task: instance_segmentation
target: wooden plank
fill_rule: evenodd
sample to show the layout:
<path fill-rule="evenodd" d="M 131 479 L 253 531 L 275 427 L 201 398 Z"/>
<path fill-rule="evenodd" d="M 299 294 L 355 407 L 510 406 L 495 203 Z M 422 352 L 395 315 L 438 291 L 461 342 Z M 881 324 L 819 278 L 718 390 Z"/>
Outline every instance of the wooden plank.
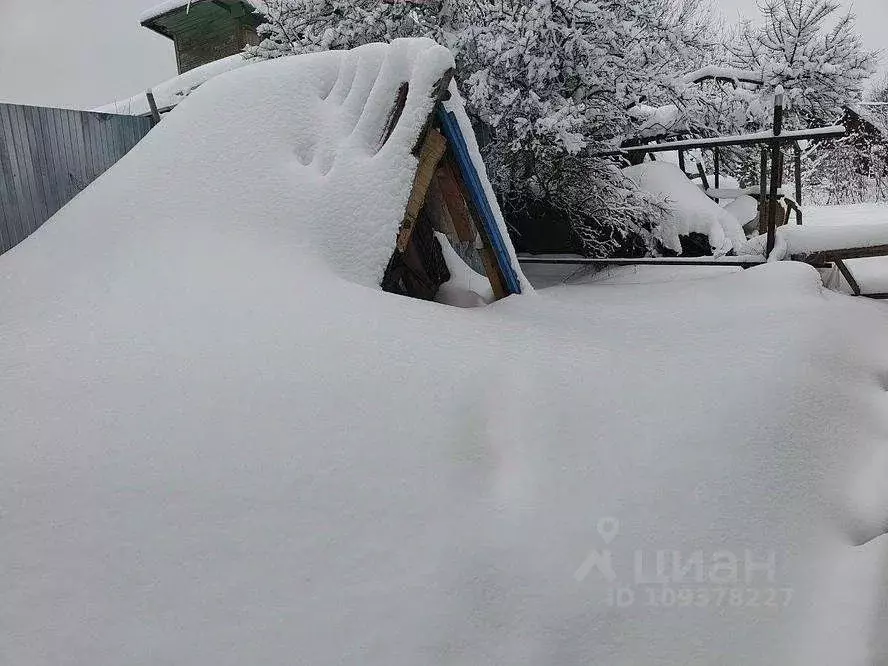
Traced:
<path fill-rule="evenodd" d="M 13 172 L 15 168 L 11 153 L 11 147 L 6 126 L 6 118 L 0 107 L 0 213 L 2 228 L 0 232 L 0 251 L 6 251 L 15 245 L 18 240 L 18 235 L 16 228 L 18 221 L 18 208 L 13 181 Z"/>
<path fill-rule="evenodd" d="M 115 127 L 112 118 L 106 118 L 97 114 L 93 114 L 99 123 L 100 136 L 102 148 L 103 162 L 102 174 L 116 163 L 123 153 L 118 150 L 115 145 Z"/>
<path fill-rule="evenodd" d="M 79 152 L 75 144 L 75 135 L 70 118 L 70 112 L 66 110 L 58 110 L 59 116 L 58 120 L 62 141 L 61 145 L 64 155 L 65 184 L 66 192 L 66 200 L 70 201 L 80 189 L 81 178 L 79 161 L 77 156 Z"/>
<path fill-rule="evenodd" d="M 846 136 L 847 130 L 843 127 L 836 127 L 818 128 L 807 130 L 792 131 L 775 138 L 771 133 L 762 133 L 705 139 L 695 139 L 634 146 L 629 146 L 596 152 L 590 155 L 596 157 L 618 156 L 636 153 L 652 153 L 699 149 L 712 149 L 716 147 L 739 146 L 769 144 L 776 139 L 781 144 L 790 143 L 797 140 L 818 140 L 838 138 Z"/>
<path fill-rule="evenodd" d="M 37 108 L 36 119 L 40 129 L 40 138 L 45 158 L 45 163 L 50 190 L 47 204 L 52 214 L 58 211 L 65 203 L 59 187 L 60 181 L 59 177 L 60 169 L 58 164 L 52 121 L 51 109 Z"/>
<path fill-rule="evenodd" d="M 71 152 L 72 150 L 69 129 L 64 117 L 65 112 L 59 109 L 52 109 L 53 122 L 53 126 L 58 138 L 58 142 L 56 146 L 57 155 L 60 162 L 60 179 L 59 183 L 62 187 L 63 201 L 66 202 L 70 200 L 72 196 L 72 180 L 71 167 L 72 161 Z"/>
<path fill-rule="evenodd" d="M 504 283 L 497 259 L 494 251 L 490 243 L 485 234 L 481 234 L 483 246 L 480 252 L 481 259 L 484 266 L 486 275 L 491 285 L 492 291 L 496 300 L 501 299 L 509 295 Z"/>
<path fill-rule="evenodd" d="M 72 194 L 72 198 L 83 189 L 91 182 L 90 176 L 89 161 L 86 148 L 82 123 L 80 119 L 80 114 L 72 112 L 66 112 L 65 114 L 71 133 L 74 163 L 72 165 L 76 170 L 76 186 Z"/>
<path fill-rule="evenodd" d="M 11 226 L 13 218 L 16 212 L 10 185 L 12 176 L 12 171 L 3 123 L 3 117 L 0 115 L 0 253 L 4 252 L 13 246 Z"/>
<path fill-rule="evenodd" d="M 78 114 L 83 135 L 84 147 L 87 160 L 87 185 L 95 180 L 100 171 L 100 157 L 95 135 L 94 121 L 89 114 Z"/>
<path fill-rule="evenodd" d="M 405 251 L 420 214 L 422 207 L 425 202 L 428 189 L 433 178 L 436 169 L 447 148 L 447 142 L 441 133 L 436 130 L 428 132 L 420 153 L 419 162 L 402 224 L 397 239 L 397 249 L 401 252 Z"/>
<path fill-rule="evenodd" d="M 556 257 L 545 257 L 519 256 L 519 263 L 528 264 L 575 265 L 599 265 L 603 266 L 610 265 L 618 266 L 647 265 L 696 266 L 716 266 L 748 268 L 765 264 L 764 258 L 758 259 L 744 259 L 733 257 L 697 257 L 693 258 L 671 257 L 621 258 Z"/>
<path fill-rule="evenodd" d="M 720 187 L 720 151 L 718 147 L 713 149 L 714 173 L 714 186 L 717 191 Z M 719 199 L 715 197 L 715 202 L 719 204 Z"/>
<path fill-rule="evenodd" d="M 465 242 L 474 241 L 477 236 L 476 224 L 472 221 L 470 209 L 462 193 L 455 169 L 452 156 L 448 154 L 442 161 L 436 174 L 436 178 L 459 240 Z"/>
<path fill-rule="evenodd" d="M 805 259 L 804 255 L 794 255 L 793 258 L 798 258 L 809 263 L 834 263 L 838 260 L 845 260 L 849 259 L 888 256 L 888 245 L 879 245 L 879 246 L 848 248 L 840 248 L 832 250 L 819 252 L 810 254 Z"/>
<path fill-rule="evenodd" d="M 794 155 L 794 164 L 795 196 L 796 202 L 800 207 L 802 204 L 802 187 L 801 164 L 801 160 L 802 152 L 801 147 L 797 141 L 793 143 Z"/>
<path fill-rule="evenodd" d="M 703 165 L 701 162 L 697 162 L 697 168 L 698 174 L 701 180 L 704 190 L 710 190 L 708 178 Z"/>
<path fill-rule="evenodd" d="M 12 229 L 12 235 L 13 245 L 21 242 L 27 235 L 28 196 L 26 192 L 26 185 L 23 180 L 24 167 L 18 154 L 21 152 L 20 141 L 15 130 L 15 120 L 11 112 L 11 105 L 1 105 L 0 110 L 0 120 L 4 127 L 4 136 L 9 154 L 11 165 L 13 199 L 15 206 Z"/>
<path fill-rule="evenodd" d="M 159 123 L 161 119 L 153 92 L 149 89 L 146 93 L 147 99 L 151 113 L 151 117 L 152 121 L 155 125 Z"/>
<path fill-rule="evenodd" d="M 761 235 L 767 232 L 767 201 L 768 155 L 767 149 L 763 147 L 760 152 L 760 165 L 759 196 L 758 200 L 759 206 L 759 221 L 758 230 Z"/>
<path fill-rule="evenodd" d="M 457 172 L 461 192 L 472 213 L 472 217 L 478 221 L 478 233 L 484 247 L 491 252 L 496 264 L 496 274 L 504 290 L 504 295 L 521 293 L 521 284 L 512 261 L 512 254 L 507 243 L 508 239 L 505 230 L 500 228 L 499 221 L 492 207 L 497 204 L 494 198 L 492 205 L 488 198 L 488 193 L 472 159 L 469 147 L 455 116 L 440 104 L 436 107 L 436 115 L 445 134 L 452 143 L 452 153 L 459 168 Z M 488 275 L 493 285 L 493 278 Z"/>
<path fill-rule="evenodd" d="M 54 212 L 50 204 L 52 189 L 48 176 L 47 159 L 45 154 L 44 143 L 39 128 L 39 119 L 37 115 L 37 110 L 32 107 L 21 107 L 28 133 L 29 143 L 29 150 L 35 182 L 39 198 L 35 203 L 35 211 L 38 215 L 37 222 L 37 227 L 41 226 Z"/>
<path fill-rule="evenodd" d="M 59 116 L 59 125 L 62 141 L 61 145 L 64 152 L 64 165 L 66 177 L 66 197 L 69 201 L 75 195 L 78 190 L 77 184 L 79 180 L 77 161 L 75 157 L 74 136 L 68 116 L 69 112 L 64 110 L 58 110 Z"/>
<path fill-rule="evenodd" d="M 90 113 L 86 115 L 89 134 L 89 140 L 93 147 L 94 155 L 94 168 L 92 180 L 97 179 L 110 166 L 106 148 L 104 123 L 99 116 Z"/>
<path fill-rule="evenodd" d="M 453 221 L 442 193 L 436 171 L 436 175 L 432 180 L 428 189 L 426 203 L 424 211 L 431 221 L 435 230 L 445 234 L 450 238 L 458 238 L 456 231 L 453 225 Z"/>
<path fill-rule="evenodd" d="M 835 264 L 851 288 L 854 295 L 859 296 L 861 292 L 860 286 L 847 266 L 841 259 L 835 261 Z"/>
<path fill-rule="evenodd" d="M 24 164 L 23 179 L 26 183 L 29 196 L 27 203 L 28 214 L 26 218 L 28 222 L 27 236 L 33 233 L 45 220 L 45 212 L 41 190 L 33 155 L 34 141 L 24 113 L 24 107 L 14 104 L 11 109 L 16 118 L 20 141 L 18 153 Z"/>

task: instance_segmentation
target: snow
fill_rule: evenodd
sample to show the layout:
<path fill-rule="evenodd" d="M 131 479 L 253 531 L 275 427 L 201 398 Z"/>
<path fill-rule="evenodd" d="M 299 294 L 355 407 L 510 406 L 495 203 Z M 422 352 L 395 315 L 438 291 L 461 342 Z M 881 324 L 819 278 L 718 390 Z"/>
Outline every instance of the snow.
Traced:
<path fill-rule="evenodd" d="M 441 247 L 445 262 L 451 275 L 451 279 L 440 286 L 436 301 L 461 307 L 475 307 L 492 303 L 495 298 L 489 279 L 478 273 L 465 263 L 453 248 L 445 235 L 438 232 L 434 233 Z"/>
<path fill-rule="evenodd" d="M 731 214 L 734 218 L 738 220 L 742 226 L 746 227 L 751 222 L 757 221 L 759 217 L 758 202 L 755 198 L 747 195 L 743 195 L 732 200 L 728 204 L 724 206 L 724 210 Z"/>
<path fill-rule="evenodd" d="M 208 0 L 164 0 L 164 1 L 152 7 L 141 14 L 139 20 L 140 23 L 145 23 L 173 11 L 195 5 Z M 260 0 L 240 0 L 258 11 L 262 11 L 265 7 L 265 3 Z"/>
<path fill-rule="evenodd" d="M 838 206 L 812 206 L 804 208 L 804 223 L 813 227 L 831 226 L 848 224 L 857 227 L 865 225 L 888 225 L 888 204 L 882 203 L 874 204 L 858 204 Z M 888 256 L 847 260 L 845 263 L 861 287 L 862 293 L 888 293 Z M 833 271 L 832 275 L 827 275 L 825 281 L 827 285 L 848 292 L 850 288 L 838 271 Z"/>
<path fill-rule="evenodd" d="M 420 40 L 276 60 L 216 77 L 186 99 L 130 153 L 24 242 L 0 258 L 0 461 L 4 482 L 0 487 L 0 638 L 5 663 L 37 666 L 187 664 L 198 666 L 361 663 L 370 666 L 430 664 L 784 664 L 873 664 L 886 654 L 881 639 L 886 541 L 870 540 L 884 532 L 888 366 L 885 307 L 824 292 L 813 269 L 791 261 L 709 279 L 656 284 L 559 287 L 467 310 L 385 294 L 376 285 L 395 238 L 415 165 L 408 148 L 429 108 L 424 93 L 452 62 L 446 51 Z M 668 583 L 636 582 L 633 563 L 641 557 L 643 579 L 654 574 L 657 551 L 693 562 L 698 549 L 708 565 L 681 582 L 667 561 Z M 378 130 L 405 76 L 411 84 L 402 123 L 377 153 Z M 727 551 L 741 561 L 737 574 L 710 565 Z M 633 592 L 631 605 L 607 605 L 615 588 Z M 662 595 L 687 589 L 694 592 L 693 605 Z"/>
<path fill-rule="evenodd" d="M 151 89 L 158 109 L 162 110 L 169 109 L 175 106 L 201 85 L 218 75 L 255 63 L 257 61 L 245 59 L 242 54 L 235 54 L 193 69 L 185 73 L 172 78 L 156 86 Z M 92 110 L 96 112 L 129 115 L 146 115 L 150 113 L 150 108 L 145 92 L 140 92 L 127 99 L 114 102 Z"/>
<path fill-rule="evenodd" d="M 649 162 L 624 168 L 623 172 L 642 189 L 665 199 L 666 205 L 670 212 L 669 218 L 657 231 L 657 236 L 665 247 L 681 253 L 681 243 L 679 237 L 694 232 L 706 235 L 715 255 L 721 255 L 740 247 L 746 239 L 739 221 L 713 201 L 675 166 L 664 162 Z"/>
<path fill-rule="evenodd" d="M 735 82 L 753 83 L 761 85 L 764 81 L 762 73 L 754 71 L 731 67 L 710 65 L 685 74 L 680 80 L 684 83 L 697 83 L 707 79 L 718 79 L 731 80 Z"/>
<path fill-rule="evenodd" d="M 824 251 L 884 246 L 888 246 L 888 221 L 880 225 L 862 224 L 841 224 L 818 226 L 807 225 L 802 226 L 786 225 L 777 229 L 774 251 L 768 259 L 775 261 L 790 257 L 802 257 Z"/>
<path fill-rule="evenodd" d="M 642 104 L 638 104 L 629 109 L 628 114 L 640 125 L 632 132 L 635 136 L 645 138 L 668 135 L 687 130 L 687 122 L 676 105 L 672 104 L 658 107 Z"/>

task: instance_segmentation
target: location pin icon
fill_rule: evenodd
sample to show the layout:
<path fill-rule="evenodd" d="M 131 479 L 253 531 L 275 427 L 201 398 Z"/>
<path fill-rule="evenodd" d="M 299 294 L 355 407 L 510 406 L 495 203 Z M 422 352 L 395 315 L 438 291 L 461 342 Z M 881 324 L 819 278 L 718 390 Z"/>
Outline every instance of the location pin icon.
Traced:
<path fill-rule="evenodd" d="M 619 533 L 620 525 L 619 521 L 613 517 L 606 517 L 599 519 L 596 529 L 606 544 L 609 545 Z"/>

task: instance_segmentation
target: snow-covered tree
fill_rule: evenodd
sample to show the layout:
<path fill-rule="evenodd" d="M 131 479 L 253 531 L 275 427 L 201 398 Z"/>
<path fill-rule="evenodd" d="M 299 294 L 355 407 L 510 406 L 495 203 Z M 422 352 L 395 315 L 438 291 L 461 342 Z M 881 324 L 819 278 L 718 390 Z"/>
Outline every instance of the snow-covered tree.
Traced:
<path fill-rule="evenodd" d="M 403 0 L 269 0 L 261 42 L 249 55 L 266 58 L 327 49 L 346 48 L 402 36 L 428 35 L 449 46 L 456 54 L 459 78 L 472 116 L 484 130 L 483 150 L 507 213 L 544 202 L 549 209 L 570 220 L 585 251 L 603 256 L 630 245 L 635 252 L 651 247 L 650 230 L 660 214 L 658 203 L 626 181 L 613 161 L 595 155 L 618 142 L 636 122 L 627 111 L 640 103 L 661 104 L 674 101 L 686 113 L 700 94 L 680 81 L 679 73 L 700 63 L 709 47 L 706 16 L 698 0 L 440 0 L 414 3 Z"/>
<path fill-rule="evenodd" d="M 841 115 L 844 105 L 860 99 L 864 83 L 877 63 L 874 54 L 864 49 L 855 27 L 855 18 L 850 12 L 841 14 L 839 0 L 762 0 L 760 6 L 763 21 L 759 24 L 748 22 L 742 26 L 731 49 L 734 64 L 748 70 L 761 71 L 765 84 L 756 95 L 746 95 L 750 108 L 750 119 L 766 125 L 771 113 L 770 102 L 776 88 L 781 85 L 786 92 L 787 123 L 800 125 L 827 124 Z"/>
<path fill-rule="evenodd" d="M 266 59 L 318 51 L 352 48 L 366 43 L 388 41 L 400 37 L 423 36 L 441 37 L 442 28 L 446 25 L 445 4 L 442 0 L 411 2 L 402 0 L 266 0 L 262 12 L 265 23 L 258 28 L 261 44 L 247 49 L 247 55 Z"/>

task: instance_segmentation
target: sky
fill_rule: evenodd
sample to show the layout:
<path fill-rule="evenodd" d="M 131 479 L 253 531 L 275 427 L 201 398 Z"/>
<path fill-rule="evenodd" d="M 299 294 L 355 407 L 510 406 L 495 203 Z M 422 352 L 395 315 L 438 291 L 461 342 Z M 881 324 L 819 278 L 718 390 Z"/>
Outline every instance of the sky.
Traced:
<path fill-rule="evenodd" d="M 0 39 L 0 101 L 27 104 L 79 108 L 91 108 L 133 95 L 176 75 L 172 42 L 139 26 L 138 17 L 159 0 L 0 0 L 0 23 L 3 27 L 3 35 Z M 858 17 L 858 27 L 868 48 L 888 50 L 888 0 L 854 0 L 853 8 Z M 728 19 L 755 15 L 755 0 L 712 0 Z"/>

